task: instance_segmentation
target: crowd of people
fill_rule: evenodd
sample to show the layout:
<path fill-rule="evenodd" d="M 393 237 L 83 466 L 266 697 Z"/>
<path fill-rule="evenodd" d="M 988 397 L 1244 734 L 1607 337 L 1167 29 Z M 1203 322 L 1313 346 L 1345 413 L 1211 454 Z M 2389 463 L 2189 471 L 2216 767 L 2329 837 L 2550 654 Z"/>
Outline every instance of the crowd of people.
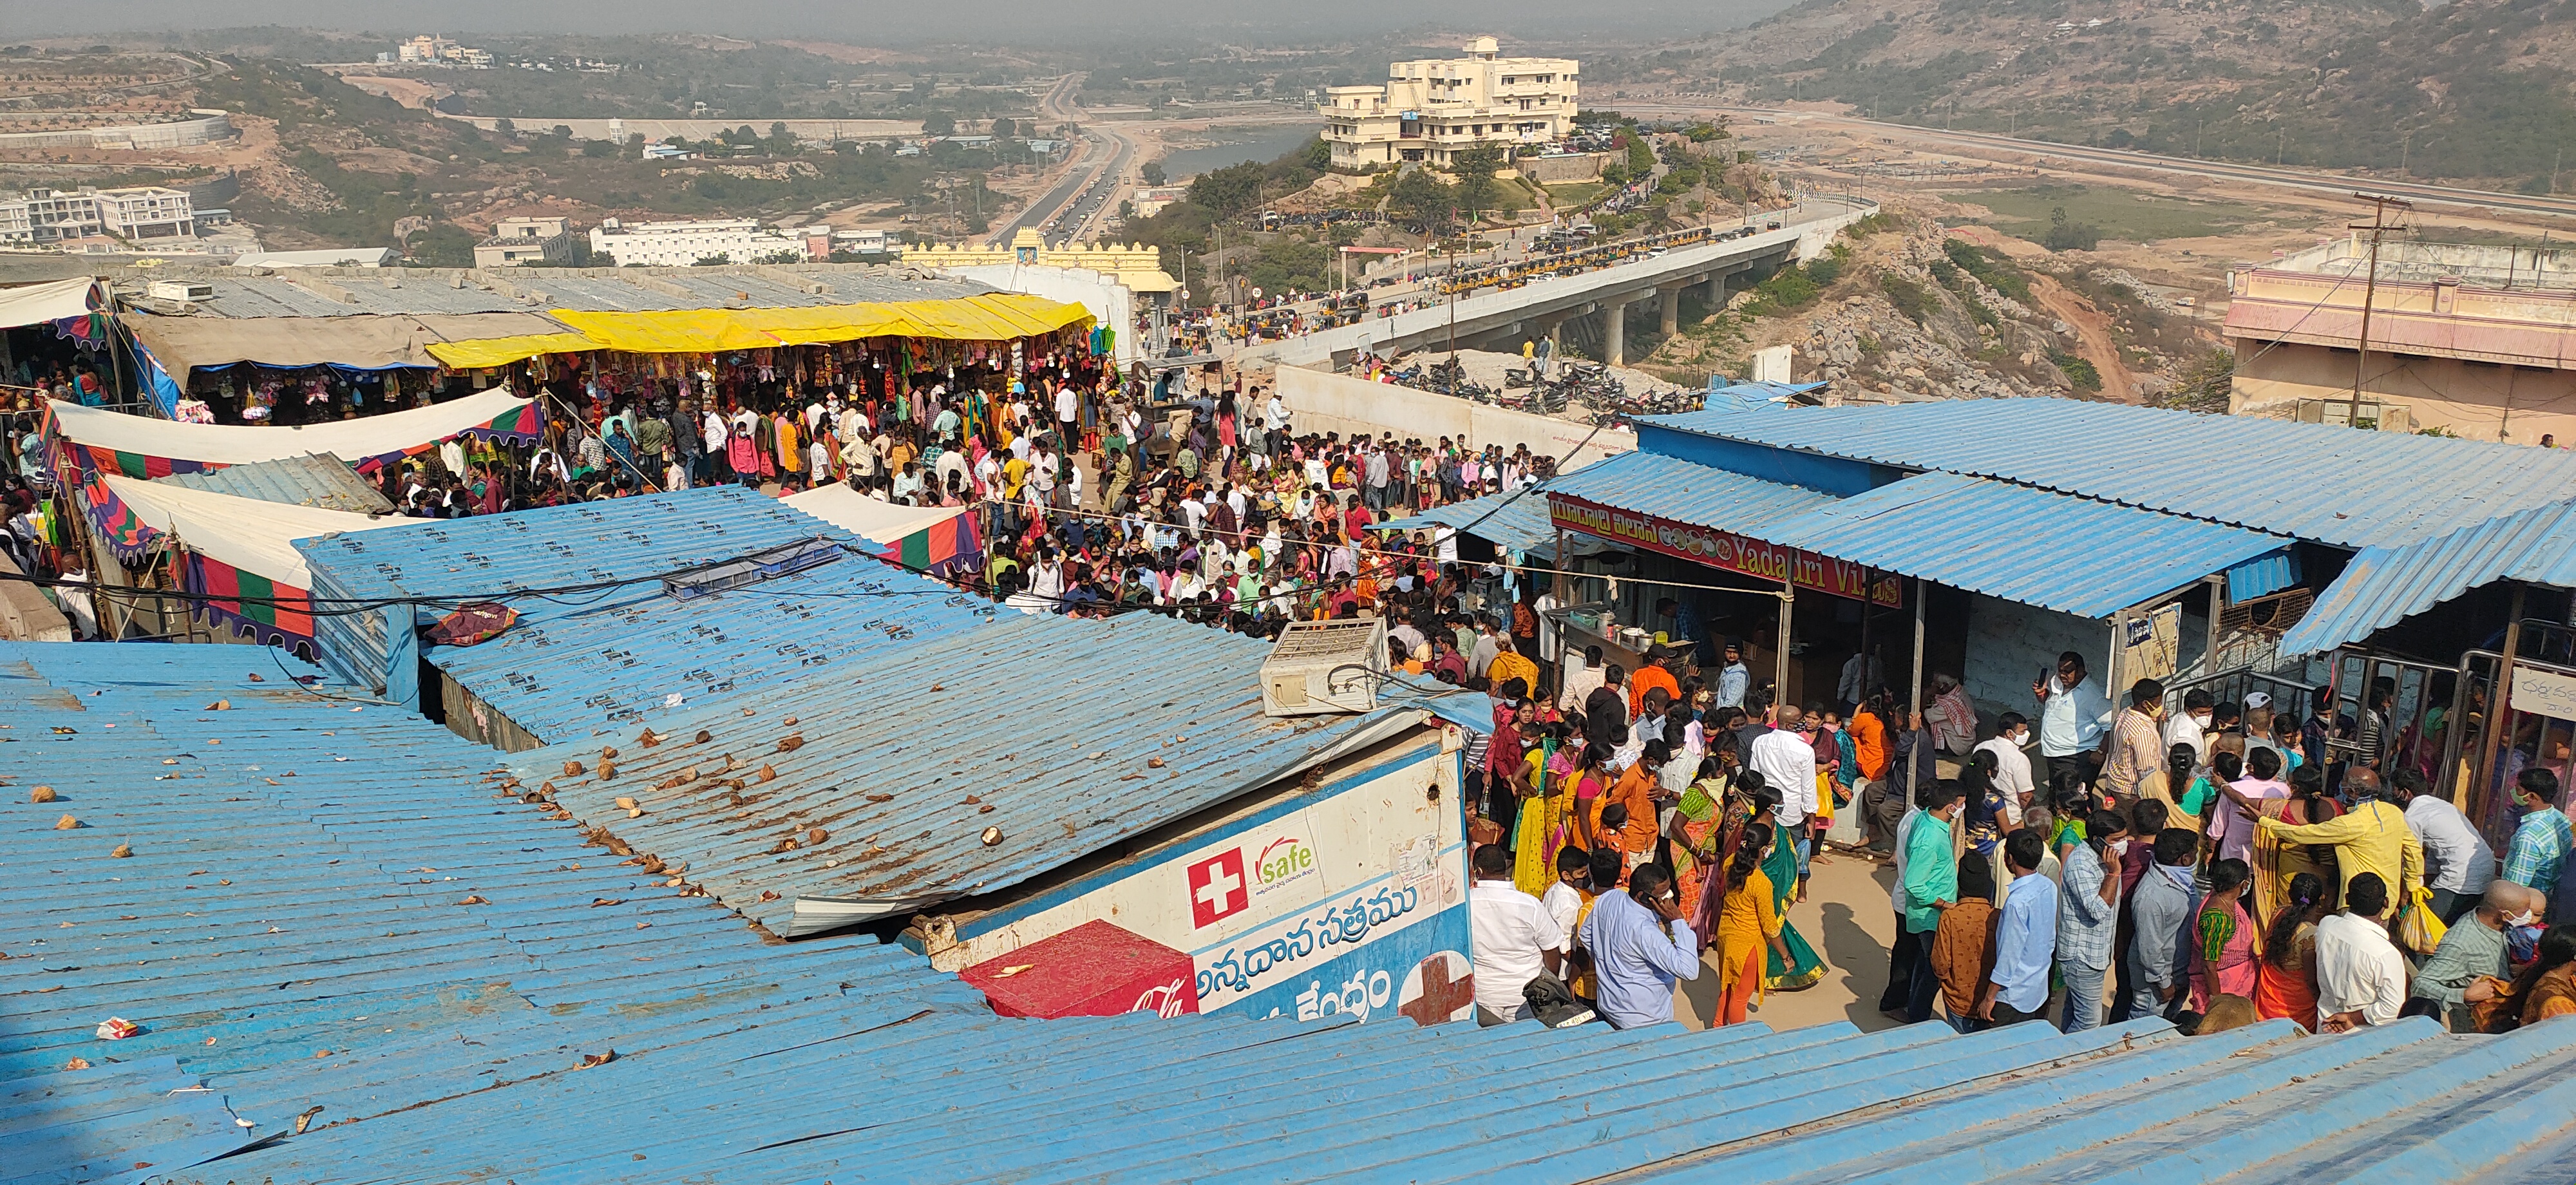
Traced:
<path fill-rule="evenodd" d="M 2114 711 L 2075 653 L 2033 688 L 2032 716 L 2009 710 L 1982 721 L 1954 679 L 1936 675 L 1923 690 L 1924 711 L 1899 713 L 1885 687 L 1852 702 L 1773 704 L 1730 648 L 1714 683 L 1612 669 L 1550 702 L 1506 683 L 1481 762 L 1492 790 L 1487 833 L 1473 856 L 1478 1008 L 1482 1022 L 1603 1020 L 1620 1027 L 1673 1019 L 1677 982 L 1717 976 L 1710 1024 L 1742 1024 L 1767 993 L 1813 985 L 1824 967 L 1789 915 L 1807 896 L 1810 862 L 1838 811 L 1860 810 L 1861 856 L 1886 864 L 1896 934 L 1879 1008 L 1909 1024 L 1938 1020 L 1964 1032 L 2034 1020 L 2071 1032 L 2152 1016 L 2204 1033 L 2280 1018 L 2324 1034 L 2431 1016 L 2455 1032 L 2498 1032 L 2576 1011 L 2576 924 L 2549 925 L 2576 882 L 2558 776 L 2535 766 L 2508 775 L 2520 821 L 2501 860 L 2475 826 L 2384 736 L 2328 707 L 2295 721 L 2260 692 L 2228 705 L 2197 689 L 2171 698 L 2156 680 L 2138 680 Z"/>

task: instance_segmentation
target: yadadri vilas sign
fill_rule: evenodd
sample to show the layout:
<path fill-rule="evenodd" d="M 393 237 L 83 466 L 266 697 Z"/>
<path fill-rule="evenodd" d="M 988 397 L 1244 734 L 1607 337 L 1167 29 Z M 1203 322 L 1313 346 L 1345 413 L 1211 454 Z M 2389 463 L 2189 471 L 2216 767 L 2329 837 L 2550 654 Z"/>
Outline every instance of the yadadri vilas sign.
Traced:
<path fill-rule="evenodd" d="M 1892 607 L 1902 605 L 1902 582 L 1892 574 L 1880 573 L 1873 588 L 1863 566 L 1727 532 L 1696 526 L 1641 513 L 1612 509 L 1565 495 L 1551 493 L 1549 497 L 1552 525 L 1628 544 L 1712 567 L 1857 600 L 1873 594 L 1876 604 Z"/>

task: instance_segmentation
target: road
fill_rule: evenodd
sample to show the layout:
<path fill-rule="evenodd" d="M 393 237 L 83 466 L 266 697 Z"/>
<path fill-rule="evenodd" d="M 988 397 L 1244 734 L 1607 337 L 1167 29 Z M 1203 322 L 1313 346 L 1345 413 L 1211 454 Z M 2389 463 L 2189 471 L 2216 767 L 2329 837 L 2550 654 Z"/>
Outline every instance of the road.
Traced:
<path fill-rule="evenodd" d="M 1998 151 L 2274 187 L 2345 197 L 2357 191 L 2391 194 L 2424 204 L 2576 218 L 2576 198 L 2536 196 L 2280 167 L 2239 164 L 2065 144 L 1985 133 L 1951 131 L 1821 113 L 1714 104 L 1696 106 L 1623 103 L 1621 109 L 1639 115 L 1700 115 L 1714 113 L 1770 119 L 1783 123 L 1814 123 L 1857 128 L 1888 139 L 1994 152 Z"/>
<path fill-rule="evenodd" d="M 1051 243 L 1077 238 L 1095 221 L 1117 189 L 1135 153 L 1135 142 L 1115 132 L 1084 126 L 1084 154 L 1062 180 L 1024 210 L 1016 219 L 987 236 L 988 244 L 1005 244 L 1023 227 L 1038 227 Z M 1058 79 L 1038 105 L 1040 117 L 1055 124 L 1080 124 L 1084 114 L 1073 99 L 1083 75 L 1070 73 Z"/>

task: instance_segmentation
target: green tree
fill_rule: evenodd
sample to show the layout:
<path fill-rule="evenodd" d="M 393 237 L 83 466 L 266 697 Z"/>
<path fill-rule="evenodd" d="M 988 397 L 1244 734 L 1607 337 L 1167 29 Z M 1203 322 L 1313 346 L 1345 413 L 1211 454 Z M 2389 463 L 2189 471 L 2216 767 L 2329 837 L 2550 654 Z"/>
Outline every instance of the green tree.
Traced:
<path fill-rule="evenodd" d="M 955 119 L 951 114 L 933 112 L 923 118 L 923 130 L 926 135 L 935 136 L 949 136 L 955 134 Z"/>
<path fill-rule="evenodd" d="M 1168 183 L 1168 177 L 1160 161 L 1150 161 L 1140 167 L 1140 176 L 1146 186 L 1162 186 Z"/>
<path fill-rule="evenodd" d="M 1013 138 L 1017 132 L 1017 126 L 1011 118 L 997 118 L 992 121 L 991 134 L 997 138 Z"/>
<path fill-rule="evenodd" d="M 1472 216 L 1493 207 L 1499 195 L 1499 187 L 1495 175 L 1503 163 L 1501 149 L 1492 145 L 1480 145 L 1453 155 L 1450 171 L 1456 178 L 1455 200 L 1458 207 Z"/>
<path fill-rule="evenodd" d="M 1456 195 L 1452 187 L 1439 181 L 1426 170 L 1413 169 L 1401 174 L 1389 191 L 1388 212 L 1400 220 L 1431 225 L 1444 222 L 1454 215 L 1457 205 Z"/>
<path fill-rule="evenodd" d="M 2094 250 L 2102 236 L 2098 227 L 2092 224 L 2070 221 L 2065 207 L 2052 208 L 2049 231 L 2043 236 L 2042 245 L 2051 251 Z"/>
<path fill-rule="evenodd" d="M 1232 218 L 1258 205 L 1262 199 L 1262 185 L 1267 171 L 1260 163 L 1245 162 L 1204 173 L 1193 180 L 1189 190 L 1189 201 L 1220 219 Z"/>
<path fill-rule="evenodd" d="M 1301 158 L 1306 167 L 1317 172 L 1327 171 L 1331 166 L 1332 160 L 1331 145 L 1319 135 L 1300 149 Z"/>

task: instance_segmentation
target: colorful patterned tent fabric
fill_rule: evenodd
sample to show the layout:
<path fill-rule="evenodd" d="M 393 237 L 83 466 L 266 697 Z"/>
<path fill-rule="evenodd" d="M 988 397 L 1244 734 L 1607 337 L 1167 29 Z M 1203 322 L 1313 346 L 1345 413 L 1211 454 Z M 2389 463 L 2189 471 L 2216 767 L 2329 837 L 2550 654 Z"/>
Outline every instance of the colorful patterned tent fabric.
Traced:
<path fill-rule="evenodd" d="M 254 499 L 109 474 L 94 482 L 110 496 L 111 512 L 149 532 L 145 545 L 166 540 L 178 546 L 183 582 L 188 591 L 216 599 L 199 606 L 206 624 L 264 644 L 289 646 L 309 651 L 313 626 L 308 592 L 312 578 L 303 554 L 291 545 L 295 539 L 416 524 L 421 520 L 389 515 L 377 516 Z"/>
<path fill-rule="evenodd" d="M 48 448 L 75 452 L 84 467 L 140 479 L 327 452 L 348 460 L 362 473 L 456 437 L 526 443 L 535 439 L 543 422 L 533 403 L 502 387 L 450 402 L 383 415 L 297 427 L 185 424 L 56 402 L 49 405 L 46 426 Z"/>
<path fill-rule="evenodd" d="M 631 352 L 700 354 L 788 345 L 823 344 L 887 336 L 974 341 L 999 341 L 1038 335 L 1089 322 L 1092 315 L 1081 306 L 1024 294 L 990 294 L 955 299 L 887 302 L 804 308 L 713 309 L 635 312 L 606 312 L 557 309 L 551 315 L 601 348 Z"/>
<path fill-rule="evenodd" d="M 912 570 L 946 578 L 961 569 L 979 568 L 984 560 L 979 530 L 974 516 L 962 507 L 919 508 L 896 505 L 861 494 L 844 483 L 836 482 L 782 498 L 787 504 L 877 544 L 875 556 Z"/>

